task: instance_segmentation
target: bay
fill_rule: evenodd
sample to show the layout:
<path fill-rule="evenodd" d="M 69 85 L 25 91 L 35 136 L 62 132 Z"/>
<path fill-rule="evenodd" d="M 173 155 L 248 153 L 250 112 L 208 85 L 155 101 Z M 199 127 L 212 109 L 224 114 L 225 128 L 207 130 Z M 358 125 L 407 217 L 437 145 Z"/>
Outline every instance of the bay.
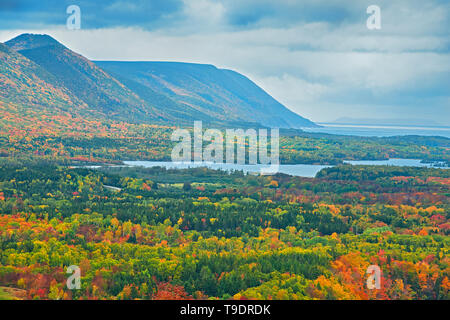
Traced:
<path fill-rule="evenodd" d="M 317 123 L 323 127 L 315 128 L 301 128 L 306 132 L 325 133 L 329 134 L 374 137 L 402 136 L 407 135 L 434 136 L 438 136 L 450 138 L 450 127 L 428 127 L 406 126 L 379 126 L 357 125 L 343 125 L 323 123 Z"/>

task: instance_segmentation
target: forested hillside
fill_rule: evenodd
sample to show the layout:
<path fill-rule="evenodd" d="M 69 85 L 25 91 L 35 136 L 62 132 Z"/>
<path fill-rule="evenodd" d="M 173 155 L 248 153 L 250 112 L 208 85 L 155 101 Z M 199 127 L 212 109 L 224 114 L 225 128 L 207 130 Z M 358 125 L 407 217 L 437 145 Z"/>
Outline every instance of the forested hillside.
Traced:
<path fill-rule="evenodd" d="M 4 88 L 0 93 L 0 103 L 5 104 L 14 100 L 18 107 L 26 109 L 36 106 L 48 113 L 61 108 L 68 103 L 74 107 L 70 111 L 72 116 L 82 115 L 84 119 L 103 121 L 110 120 L 138 123 L 192 126 L 194 120 L 201 120 L 213 125 L 236 127 L 262 127 L 299 128 L 305 126 L 316 126 L 312 122 L 289 110 L 250 80 L 237 72 L 219 69 L 213 66 L 182 63 L 169 63 L 147 62 L 134 63 L 118 62 L 102 62 L 94 63 L 81 55 L 74 52 L 48 35 L 23 34 L 2 44 L 1 51 L 12 56 L 7 59 L 4 55 L 1 68 L 5 71 L 0 79 L 0 86 Z M 55 95 L 47 93 L 53 88 L 34 88 L 32 83 L 35 79 L 39 86 L 45 81 L 45 87 L 52 86 L 58 91 Z M 10 72 L 11 68 L 15 68 L 19 72 Z M 90 112 L 80 112 L 87 107 Z M 23 83 L 33 87 L 28 88 Z"/>
<path fill-rule="evenodd" d="M 412 168 L 383 169 L 371 167 L 341 166 L 321 172 L 318 179 L 283 176 L 246 176 L 238 172 L 230 174 L 201 168 L 185 171 L 160 169 L 105 168 L 100 171 L 55 166 L 51 163 L 39 161 L 1 161 L 0 175 L 0 285 L 25 291 L 27 299 L 206 299 L 450 299 L 449 244 L 450 174 L 448 170 Z M 382 268 L 382 289 L 369 291 L 366 286 L 366 268 L 374 263 Z M 70 265 L 77 265 L 82 269 L 81 290 L 67 290 L 65 269 Z"/>
<path fill-rule="evenodd" d="M 234 71 L 219 69 L 211 65 L 171 62 L 131 62 L 95 61 L 96 64 L 114 75 L 119 75 L 132 89 L 151 94 L 147 98 L 150 102 L 163 96 L 180 106 L 171 112 L 186 111 L 188 118 L 195 120 L 206 120 L 203 115 L 196 119 L 199 113 L 220 121 L 243 121 L 259 123 L 265 126 L 287 128 L 313 127 L 317 125 L 299 116 L 282 105 L 248 78 Z"/>

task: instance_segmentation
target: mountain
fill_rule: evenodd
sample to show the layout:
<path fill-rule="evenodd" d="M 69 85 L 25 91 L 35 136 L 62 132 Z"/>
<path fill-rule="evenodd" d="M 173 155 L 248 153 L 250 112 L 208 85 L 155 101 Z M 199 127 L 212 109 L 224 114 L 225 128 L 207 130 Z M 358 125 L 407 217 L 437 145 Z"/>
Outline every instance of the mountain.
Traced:
<path fill-rule="evenodd" d="M 204 114 L 210 117 L 221 120 L 246 121 L 256 122 L 269 127 L 295 128 L 316 126 L 315 124 L 291 111 L 273 98 L 245 76 L 234 71 L 217 68 L 211 65 L 174 62 L 129 62 L 95 61 L 96 64 L 108 72 L 121 79 L 132 89 L 138 91 L 148 90 L 159 95 L 164 96 L 177 103 L 178 107 L 174 106 L 164 110 L 171 114 L 179 112 L 179 105 L 183 107 L 183 112 L 190 114 Z M 147 99 L 152 102 L 155 96 L 151 95 Z"/>
<path fill-rule="evenodd" d="M 288 128 L 299 128 L 316 124 L 291 111 L 274 99 L 267 93 L 246 77 L 234 71 L 219 69 L 211 65 L 207 65 L 171 62 L 93 62 L 69 49 L 53 38 L 47 35 L 22 34 L 2 45 L 4 69 L 9 71 L 2 73 L 1 85 L 3 90 L 0 101 L 18 100 L 25 105 L 29 104 L 29 99 L 34 101 L 31 105 L 52 106 L 58 108 L 87 109 L 106 118 L 134 122 L 176 124 L 192 125 L 194 120 L 201 120 L 208 123 L 229 126 L 262 126 Z M 36 95 L 31 89 L 42 92 L 38 85 L 44 86 L 49 92 L 44 95 Z M 14 74 L 13 70 L 24 70 L 19 74 Z M 9 85 L 15 90 L 4 90 Z"/>
<path fill-rule="evenodd" d="M 81 109 L 87 108 L 86 104 L 75 96 L 72 92 L 60 84 L 57 78 L 40 66 L 2 43 L 0 43 L 0 100 L 3 104 L 26 105 L 32 106 L 36 108 L 46 108 L 62 110 Z"/>
<path fill-rule="evenodd" d="M 105 115 L 125 120 L 130 120 L 135 121 L 143 118 L 156 119 L 160 116 L 154 107 L 150 106 L 140 99 L 136 94 L 84 57 L 70 50 L 48 35 L 42 35 L 24 34 L 4 43 L 9 47 L 37 64 L 53 76 L 60 85 L 65 87 L 74 95 L 90 107 L 105 114 Z"/>

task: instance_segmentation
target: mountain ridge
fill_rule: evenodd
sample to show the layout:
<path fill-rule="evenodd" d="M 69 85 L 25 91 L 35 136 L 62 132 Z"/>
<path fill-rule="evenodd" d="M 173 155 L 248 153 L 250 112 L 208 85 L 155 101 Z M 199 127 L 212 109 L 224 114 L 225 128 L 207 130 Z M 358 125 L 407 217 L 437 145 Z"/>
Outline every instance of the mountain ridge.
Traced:
<path fill-rule="evenodd" d="M 22 34 L 6 42 L 4 47 L 24 58 L 18 59 L 24 64 L 33 63 L 37 73 L 44 74 L 46 79 L 55 87 L 69 96 L 75 105 L 86 107 L 111 119 L 149 123 L 192 124 L 194 120 L 202 120 L 206 122 L 227 125 L 243 124 L 247 126 L 256 125 L 269 127 L 292 128 L 297 129 L 306 126 L 316 126 L 314 123 L 289 110 L 244 75 L 231 70 L 221 69 L 209 64 L 194 64 L 182 62 L 152 62 L 92 61 L 71 50 L 49 35 Z M 19 78 L 6 79 L 2 82 L 20 82 Z M 16 94 L 26 96 L 27 91 L 24 87 L 24 92 Z M 4 94 L 0 98 L 6 99 Z"/>
<path fill-rule="evenodd" d="M 67 110 L 73 108 L 87 108 L 87 106 L 63 86 L 60 85 L 55 77 L 46 70 L 24 56 L 10 48 L 6 45 L 0 42 L 0 96 L 5 103 L 28 104 L 37 107 L 44 107 L 59 108 L 62 110 Z"/>
<path fill-rule="evenodd" d="M 263 90 L 247 77 L 235 71 L 226 69 L 220 69 L 213 65 L 181 62 L 143 61 L 93 61 L 98 65 L 112 74 L 117 74 L 149 88 L 164 94 L 173 100 L 184 105 L 195 106 L 198 111 L 213 115 L 219 119 L 243 120 L 239 116 L 245 117 L 266 126 L 277 126 L 285 128 L 298 128 L 316 125 L 314 123 L 289 110 Z"/>
<path fill-rule="evenodd" d="M 139 116 L 150 115 L 157 119 L 155 110 L 150 106 L 146 105 L 132 92 L 89 60 L 67 48 L 56 40 L 47 35 L 36 35 L 24 34 L 6 42 L 4 44 L 34 62 L 53 75 L 61 85 L 65 87 L 81 100 L 91 107 L 113 117 L 117 114 L 123 114 L 123 120 L 130 118 L 132 119 Z"/>

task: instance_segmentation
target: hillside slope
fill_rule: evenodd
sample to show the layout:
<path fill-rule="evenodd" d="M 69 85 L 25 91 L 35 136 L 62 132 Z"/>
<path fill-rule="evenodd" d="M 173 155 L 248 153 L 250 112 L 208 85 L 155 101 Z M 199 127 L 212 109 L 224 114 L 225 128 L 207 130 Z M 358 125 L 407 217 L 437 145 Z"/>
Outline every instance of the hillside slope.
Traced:
<path fill-rule="evenodd" d="M 152 101 L 156 94 L 165 96 L 187 109 L 191 109 L 214 118 L 226 121 L 244 121 L 257 122 L 268 127 L 295 128 L 315 126 L 315 124 L 291 111 L 284 106 L 246 77 L 236 72 L 229 70 L 219 69 L 211 65 L 171 62 L 129 62 L 95 61 L 98 66 L 111 73 L 133 82 L 130 86 L 133 90 L 143 86 L 156 93 L 145 98 Z M 179 111 L 175 108 L 174 110 L 164 110 L 170 113 Z"/>
<path fill-rule="evenodd" d="M 69 90 L 59 84 L 57 79 L 43 68 L 0 42 L 0 101 L 4 104 L 24 105 L 31 106 L 35 108 L 46 108 L 66 110 L 85 108 L 88 106 L 69 91 Z"/>
<path fill-rule="evenodd" d="M 219 69 L 211 65 L 169 62 L 93 62 L 69 49 L 48 35 L 23 34 L 2 45 L 1 103 L 5 104 L 12 101 L 24 106 L 31 105 L 41 108 L 51 106 L 68 110 L 90 110 L 96 119 L 108 119 L 139 123 L 148 123 L 178 125 L 192 125 L 193 121 L 200 120 L 211 125 L 238 127 L 261 126 L 287 128 L 297 128 L 316 125 L 291 111 L 277 101 L 246 77 L 234 71 Z"/>
<path fill-rule="evenodd" d="M 130 90 L 116 79 L 112 77 L 86 58 L 70 50 L 48 35 L 40 35 L 24 34 L 4 43 L 9 47 L 39 65 L 49 73 L 53 75 L 60 85 L 65 87 L 76 96 L 92 108 L 101 112 L 110 117 L 135 121 L 144 118 L 155 120 L 162 117 L 154 107 L 144 102 L 140 97 Z"/>

